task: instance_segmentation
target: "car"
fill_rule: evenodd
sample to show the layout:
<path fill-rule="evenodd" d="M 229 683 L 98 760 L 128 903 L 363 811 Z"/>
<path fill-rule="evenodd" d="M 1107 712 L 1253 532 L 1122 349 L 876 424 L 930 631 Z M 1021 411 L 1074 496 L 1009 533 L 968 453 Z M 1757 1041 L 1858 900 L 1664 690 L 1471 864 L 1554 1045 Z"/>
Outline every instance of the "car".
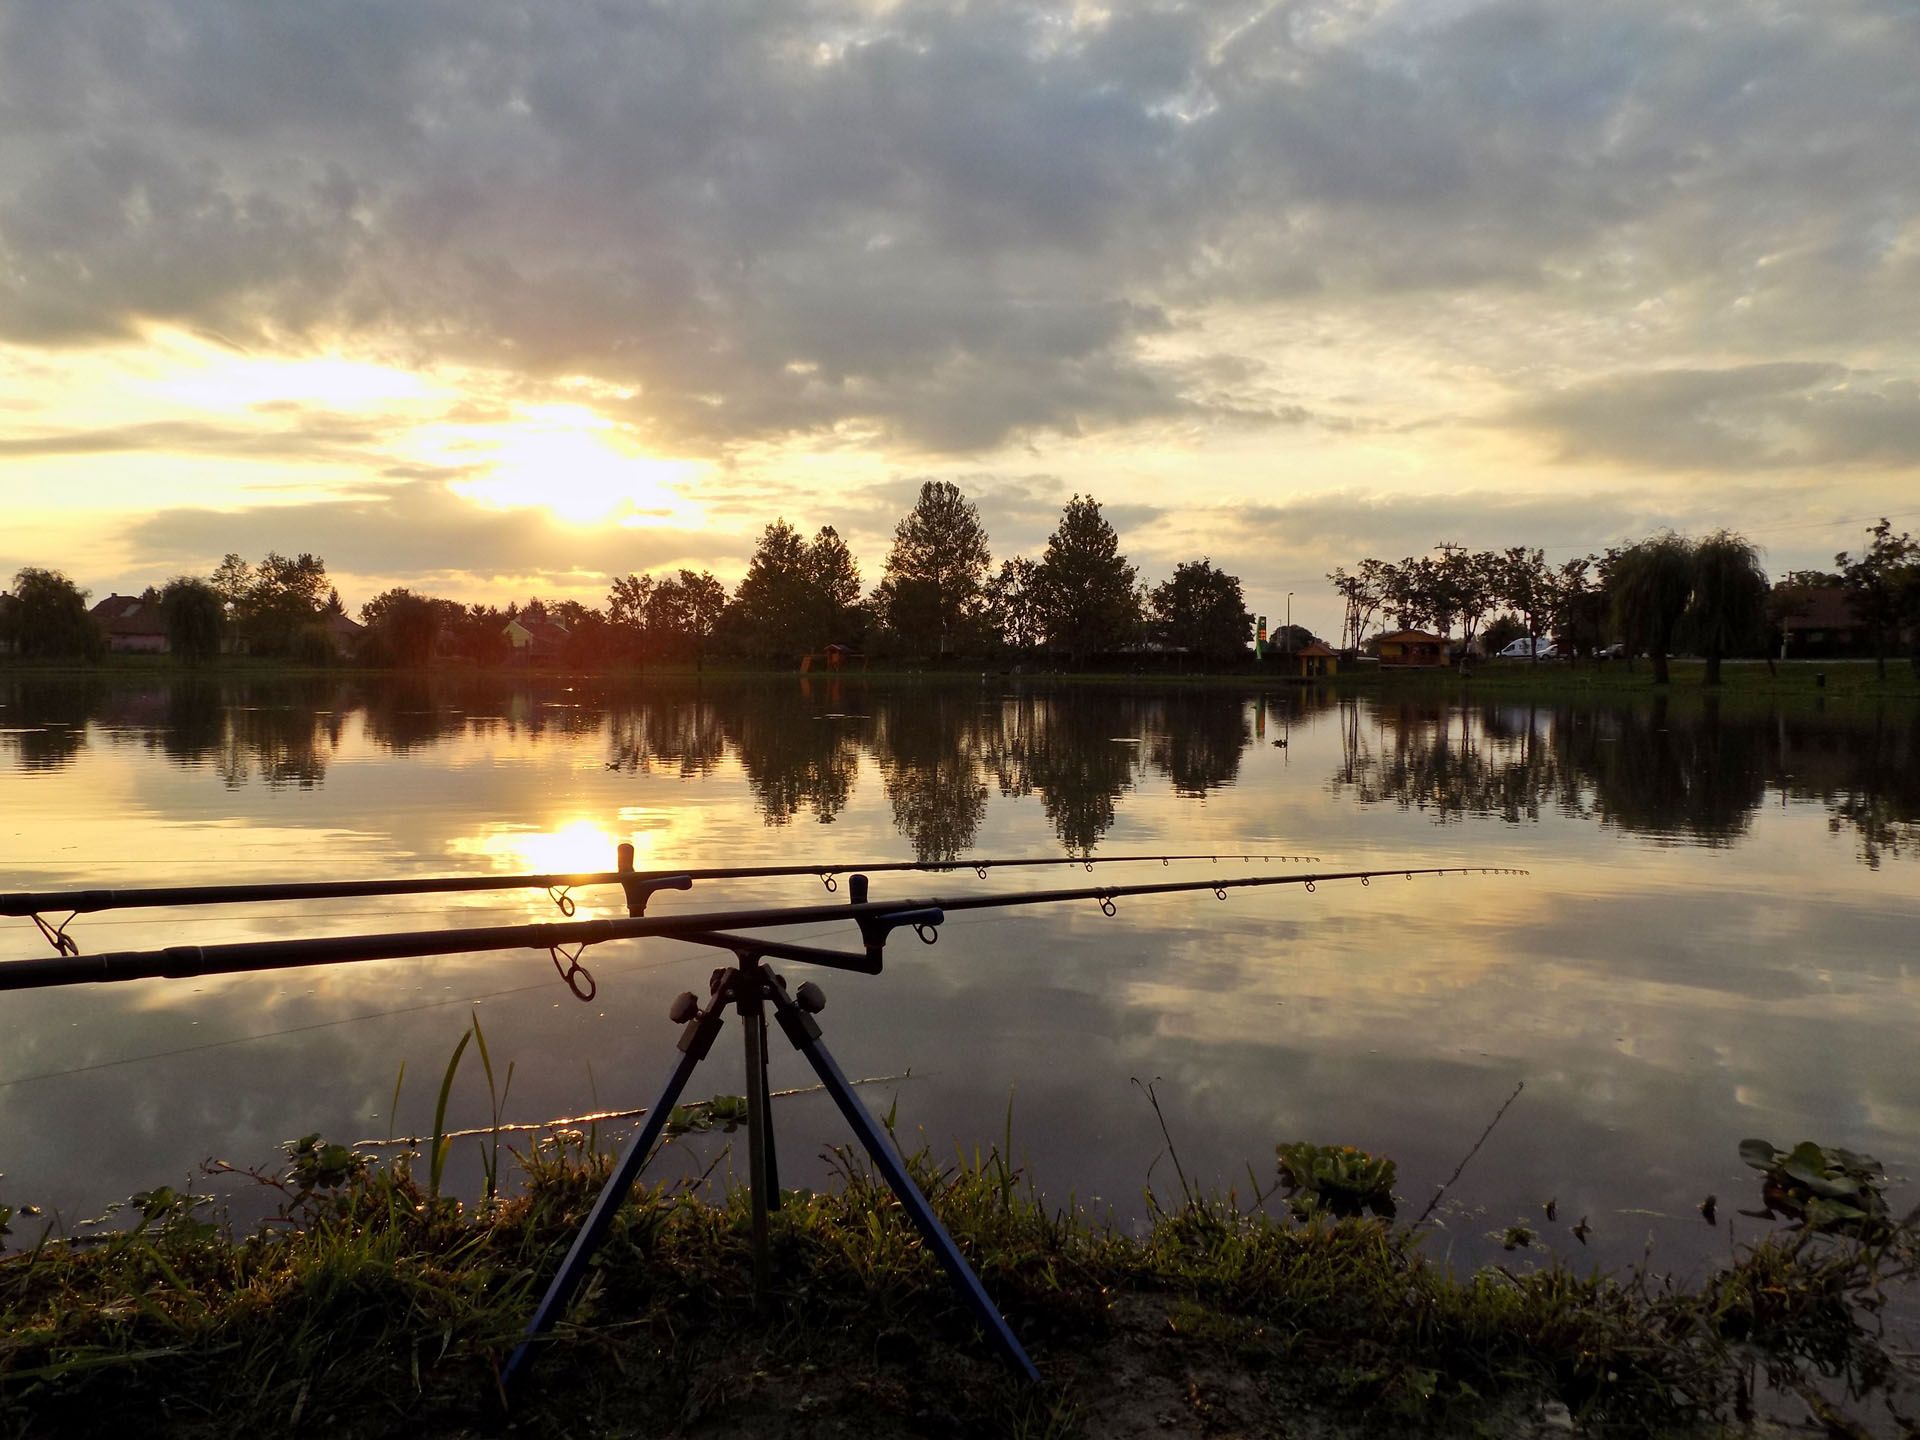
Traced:
<path fill-rule="evenodd" d="M 1518 659 L 1522 660 L 1556 658 L 1556 649 L 1552 642 L 1545 637 L 1532 638 L 1522 637 L 1511 642 L 1496 654 L 1495 659 Z"/>

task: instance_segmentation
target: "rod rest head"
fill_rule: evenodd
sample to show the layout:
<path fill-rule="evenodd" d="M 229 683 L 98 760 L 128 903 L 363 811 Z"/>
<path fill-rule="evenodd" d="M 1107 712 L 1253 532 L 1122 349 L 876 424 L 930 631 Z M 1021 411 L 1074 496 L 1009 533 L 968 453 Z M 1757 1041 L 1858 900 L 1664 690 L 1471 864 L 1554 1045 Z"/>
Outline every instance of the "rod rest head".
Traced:
<path fill-rule="evenodd" d="M 649 877 L 644 879 L 622 879 L 620 883 L 624 891 L 630 918 L 644 918 L 652 893 L 662 889 L 689 890 L 693 880 L 687 875 Z"/>

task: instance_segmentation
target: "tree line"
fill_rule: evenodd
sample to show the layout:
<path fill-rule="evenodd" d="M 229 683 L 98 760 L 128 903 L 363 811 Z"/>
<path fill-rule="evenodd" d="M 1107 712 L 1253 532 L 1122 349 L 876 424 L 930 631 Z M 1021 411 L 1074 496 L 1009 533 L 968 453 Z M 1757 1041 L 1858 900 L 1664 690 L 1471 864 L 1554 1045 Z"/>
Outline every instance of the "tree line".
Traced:
<path fill-rule="evenodd" d="M 506 605 L 464 604 L 396 586 L 360 607 L 362 663 L 409 667 L 442 657 L 495 665 L 509 655 L 508 623 L 555 626 L 545 644 L 563 664 L 587 668 L 627 663 L 704 661 L 711 654 L 780 662 L 837 645 L 879 657 L 917 660 L 1054 658 L 1078 665 L 1095 656 L 1162 648 L 1214 664 L 1243 661 L 1254 626 L 1239 579 L 1202 558 L 1182 563 L 1160 585 L 1144 585 L 1096 498 L 1073 495 L 1039 557 L 1008 556 L 995 567 L 978 507 L 951 481 L 927 481 L 897 525 L 879 581 L 865 591 L 857 558 L 832 525 L 807 536 L 781 517 L 765 527 L 733 592 L 704 570 L 613 577 L 604 605 L 536 597 Z M 335 652 L 326 622 L 345 611 L 321 557 L 270 553 L 255 566 L 230 553 L 209 577 L 180 576 L 145 596 L 163 615 L 172 653 L 192 663 L 231 648 L 318 664 Z M 11 594 L 0 594 L 0 637 L 26 656 L 98 656 L 105 643 L 86 613 L 86 595 L 56 570 L 22 570 Z"/>
<path fill-rule="evenodd" d="M 1697 651 L 1706 659 L 1706 683 L 1718 684 L 1725 656 L 1772 652 L 1783 623 L 1806 611 L 1815 589 L 1840 589 L 1861 625 L 1868 629 L 1883 679 L 1888 648 L 1904 627 L 1920 625 L 1920 545 L 1883 519 L 1869 531 L 1872 543 L 1858 556 L 1838 553 L 1833 572 L 1795 571 L 1771 585 L 1757 547 L 1742 535 L 1723 529 L 1698 539 L 1667 532 L 1551 566 L 1539 547 L 1474 550 L 1456 543 L 1440 544 L 1432 554 L 1392 562 L 1368 558 L 1349 571 L 1338 566 L 1327 576 L 1344 603 L 1342 649 L 1359 649 L 1379 624 L 1451 635 L 1458 625 L 1457 654 L 1463 663 L 1474 649 L 1493 654 L 1514 639 L 1529 638 L 1534 655 L 1546 637 L 1587 659 L 1612 643 L 1650 658 L 1657 683 L 1668 681 L 1668 659 L 1679 647 Z"/>

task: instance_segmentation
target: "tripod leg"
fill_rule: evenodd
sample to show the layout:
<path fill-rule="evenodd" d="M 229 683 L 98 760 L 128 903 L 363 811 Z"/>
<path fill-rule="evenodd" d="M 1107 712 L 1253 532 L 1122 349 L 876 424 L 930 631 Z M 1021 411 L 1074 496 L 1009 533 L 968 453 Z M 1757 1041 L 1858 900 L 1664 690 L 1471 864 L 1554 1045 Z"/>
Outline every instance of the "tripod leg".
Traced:
<path fill-rule="evenodd" d="M 759 1021 L 760 1039 L 760 1059 L 757 1096 L 761 1115 L 764 1144 L 763 1160 L 768 1209 L 773 1212 L 781 1209 L 781 1196 L 778 1172 L 777 1152 L 768 1068 L 767 1024 L 763 1013 Z"/>
<path fill-rule="evenodd" d="M 783 1029 L 813 1067 L 849 1125 L 905 1209 L 947 1275 L 1002 1355 L 1030 1381 L 1039 1381 L 1038 1371 L 922 1194 L 889 1139 L 862 1104 L 836 1062 L 820 1041 L 820 1031 L 813 1018 L 775 986 L 768 989 Z"/>
<path fill-rule="evenodd" d="M 635 1183 L 694 1069 L 707 1054 L 720 1027 L 724 1006 L 717 1002 L 693 1025 L 682 1042 L 682 1053 L 641 1128 L 619 1160 L 542 1299 L 520 1342 L 501 1372 L 502 1389 L 510 1393 L 532 1363 L 535 1340 L 552 1330 L 586 1275 L 590 1259 L 604 1241 L 619 1208 Z"/>
<path fill-rule="evenodd" d="M 755 1298 L 764 1303 L 769 1294 L 771 1281 L 767 1161 L 770 1140 L 766 1094 L 766 1027 L 761 991 L 761 970 L 756 961 L 742 955 L 740 969 L 742 981 L 738 1003 L 743 1023 L 748 1117 L 749 1178 Z"/>

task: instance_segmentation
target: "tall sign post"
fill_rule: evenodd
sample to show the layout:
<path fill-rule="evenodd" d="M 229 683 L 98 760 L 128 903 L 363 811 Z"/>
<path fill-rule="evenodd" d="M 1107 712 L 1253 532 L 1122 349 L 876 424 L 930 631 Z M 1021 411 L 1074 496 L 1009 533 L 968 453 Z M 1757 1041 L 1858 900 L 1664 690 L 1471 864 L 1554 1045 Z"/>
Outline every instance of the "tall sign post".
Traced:
<path fill-rule="evenodd" d="M 1256 661 L 1263 660 L 1268 631 L 1266 615 L 1258 616 L 1255 649 Z"/>

